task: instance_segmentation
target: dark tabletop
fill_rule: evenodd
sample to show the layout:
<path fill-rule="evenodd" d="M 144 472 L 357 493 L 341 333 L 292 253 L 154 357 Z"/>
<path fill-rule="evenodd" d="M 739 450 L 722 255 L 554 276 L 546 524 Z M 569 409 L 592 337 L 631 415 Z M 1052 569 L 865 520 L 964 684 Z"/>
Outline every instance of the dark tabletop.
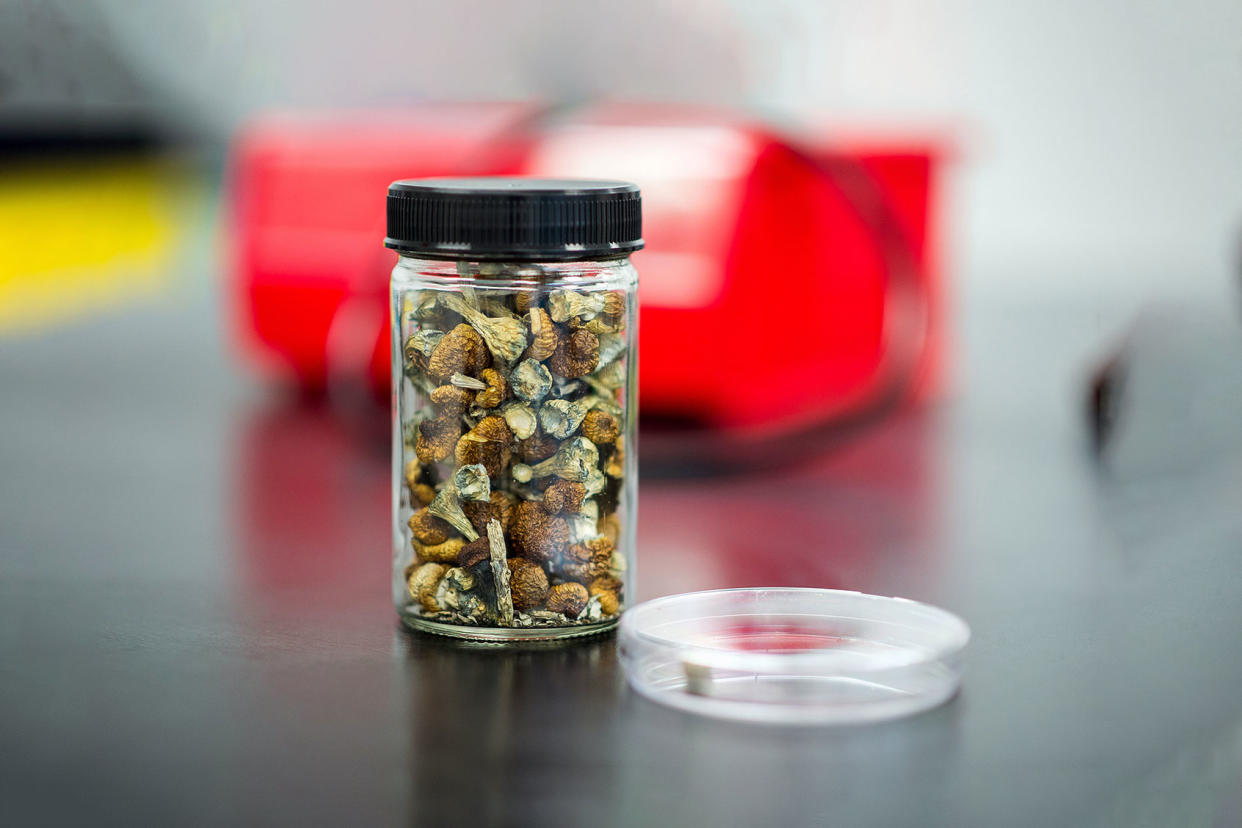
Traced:
<path fill-rule="evenodd" d="M 645 825 L 1212 825 L 1242 820 L 1242 599 L 1242 476 L 1224 474 L 1211 488 L 1134 484 L 1103 472 L 1092 460 L 1081 415 L 1089 356 L 1107 338 L 1089 308 L 976 300 L 962 308 L 951 392 L 941 401 L 864 431 L 844 445 L 808 446 L 806 463 L 785 472 L 641 481 L 639 598 L 706 587 L 770 584 L 836 587 L 925 599 L 961 614 L 974 628 L 963 692 L 945 707 L 907 720 L 845 729 L 775 728 L 710 721 L 659 707 L 628 690 L 609 638 L 547 651 L 474 650 L 401 630 L 389 600 L 387 415 L 351 398 L 311 404 L 271 390 L 237 368 L 224 348 L 220 308 L 206 286 L 181 283 L 146 301 L 0 341 L 0 824 L 70 824 Z"/>

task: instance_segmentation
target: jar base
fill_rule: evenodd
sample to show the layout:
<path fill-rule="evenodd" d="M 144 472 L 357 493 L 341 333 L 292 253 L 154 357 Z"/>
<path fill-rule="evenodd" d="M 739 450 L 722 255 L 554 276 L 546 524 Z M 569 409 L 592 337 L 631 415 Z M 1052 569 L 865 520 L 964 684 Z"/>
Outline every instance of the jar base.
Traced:
<path fill-rule="evenodd" d="M 493 627 L 458 625 L 423 618 L 415 614 L 399 613 L 404 624 L 415 631 L 471 641 L 500 645 L 518 642 L 543 642 L 576 639 L 598 635 L 614 629 L 619 622 L 620 616 L 589 624 L 558 627 L 535 627 L 527 628 Z"/>

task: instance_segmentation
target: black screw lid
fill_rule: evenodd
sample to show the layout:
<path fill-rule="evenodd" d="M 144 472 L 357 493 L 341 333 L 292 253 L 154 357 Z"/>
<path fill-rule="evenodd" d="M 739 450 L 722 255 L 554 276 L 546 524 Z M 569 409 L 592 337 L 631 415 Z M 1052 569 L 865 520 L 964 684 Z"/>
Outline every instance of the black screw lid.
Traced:
<path fill-rule="evenodd" d="M 623 181 L 502 177 L 408 179 L 394 182 L 388 187 L 386 247 L 434 258 L 535 261 L 600 259 L 625 255 L 641 249 L 641 199 L 638 186 Z"/>

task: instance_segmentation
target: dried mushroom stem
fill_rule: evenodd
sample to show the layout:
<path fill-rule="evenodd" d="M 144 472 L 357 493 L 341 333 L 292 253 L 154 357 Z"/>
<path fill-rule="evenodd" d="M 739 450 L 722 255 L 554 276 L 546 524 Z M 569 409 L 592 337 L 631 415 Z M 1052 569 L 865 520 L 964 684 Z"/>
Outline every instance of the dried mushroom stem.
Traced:
<path fill-rule="evenodd" d="M 506 366 L 517 360 L 526 348 L 527 330 L 522 320 L 511 316 L 490 317 L 472 307 L 461 297 L 447 292 L 441 299 L 443 305 L 466 319 L 482 338 L 497 361 Z"/>
<path fill-rule="evenodd" d="M 495 584 L 498 618 L 502 626 L 511 627 L 514 621 L 514 607 L 510 589 L 510 574 L 507 563 L 507 556 L 502 527 L 498 520 L 493 519 L 487 523 L 487 535 L 490 552 L 490 564 Z"/>
<path fill-rule="evenodd" d="M 479 536 L 462 509 L 455 486 L 451 483 L 446 483 L 437 493 L 436 497 L 427 508 L 430 513 L 440 518 L 448 523 L 469 541 L 475 541 Z"/>

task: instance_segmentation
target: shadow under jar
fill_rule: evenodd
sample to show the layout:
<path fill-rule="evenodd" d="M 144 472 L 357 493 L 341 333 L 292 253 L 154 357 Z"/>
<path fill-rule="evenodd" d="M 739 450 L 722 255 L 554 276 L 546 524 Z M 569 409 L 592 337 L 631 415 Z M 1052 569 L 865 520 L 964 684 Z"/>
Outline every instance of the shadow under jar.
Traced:
<path fill-rule="evenodd" d="M 419 631 L 496 642 L 565 638 L 602 632 L 615 625 L 631 594 L 636 493 L 636 274 L 628 255 L 641 248 L 641 207 L 638 187 L 624 182 L 504 178 L 398 180 L 389 187 L 387 245 L 401 254 L 392 274 L 394 601 L 403 620 Z"/>

